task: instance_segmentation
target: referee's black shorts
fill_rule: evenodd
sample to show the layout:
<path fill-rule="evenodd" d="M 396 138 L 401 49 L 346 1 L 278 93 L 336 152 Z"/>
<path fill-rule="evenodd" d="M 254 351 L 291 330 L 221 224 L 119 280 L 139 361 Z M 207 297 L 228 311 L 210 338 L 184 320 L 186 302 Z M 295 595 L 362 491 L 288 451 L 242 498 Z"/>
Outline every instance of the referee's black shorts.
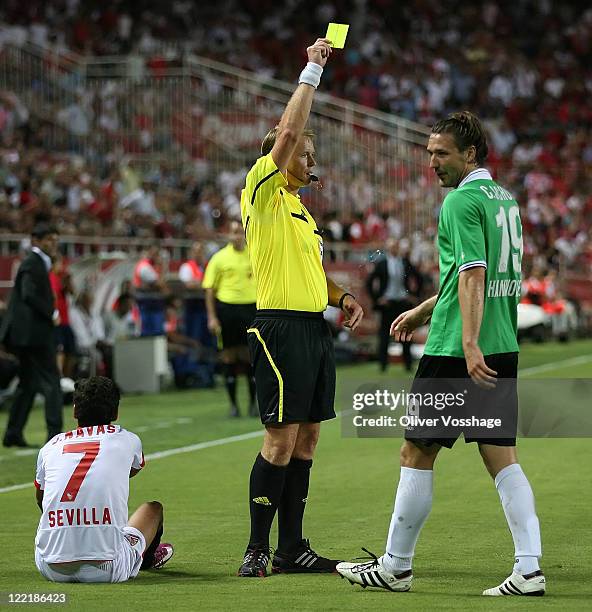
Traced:
<path fill-rule="evenodd" d="M 239 304 L 233 304 L 217 301 L 216 304 L 216 313 L 221 327 L 222 345 L 224 349 L 247 345 L 247 331 L 254 319 L 257 311 L 255 303 Z"/>
<path fill-rule="evenodd" d="M 257 396 L 262 424 L 318 422 L 334 418 L 335 368 L 333 341 L 328 325 L 321 313 L 281 310 L 259 310 L 251 327 L 248 331 L 248 343 L 256 381 Z"/>
<path fill-rule="evenodd" d="M 515 446 L 518 414 L 517 380 L 518 352 L 488 355 L 484 357 L 486 364 L 496 372 L 498 381 L 495 389 L 489 390 L 478 387 L 471 381 L 464 358 L 424 355 L 420 360 L 411 391 L 423 398 L 428 394 L 432 396 L 437 393 L 462 397 L 460 404 L 455 400 L 454 405 L 436 408 L 432 405 L 425 407 L 425 398 L 416 407 L 419 418 L 417 423 L 407 428 L 405 434 L 405 439 L 429 447 L 435 443 L 451 449 L 460 435 L 464 435 L 465 441 L 501 446 Z M 475 426 L 464 424 L 456 426 L 449 424 L 444 427 L 442 418 L 450 416 L 466 422 L 474 417 L 478 419 L 488 419 L 491 425 L 496 418 L 501 424 L 494 427 Z M 427 427 L 421 424 L 421 419 L 439 419 L 439 425 Z"/>

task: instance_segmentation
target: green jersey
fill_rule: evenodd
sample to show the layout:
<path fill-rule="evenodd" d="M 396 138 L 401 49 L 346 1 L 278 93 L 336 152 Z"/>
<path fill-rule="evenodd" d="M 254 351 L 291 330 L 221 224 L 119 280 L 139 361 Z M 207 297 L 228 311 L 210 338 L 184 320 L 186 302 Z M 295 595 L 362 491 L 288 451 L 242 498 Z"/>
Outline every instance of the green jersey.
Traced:
<path fill-rule="evenodd" d="M 458 297 L 459 272 L 475 267 L 486 268 L 484 308 L 478 344 L 484 355 L 518 351 L 517 334 L 517 306 L 520 300 L 521 280 L 521 264 L 523 248 L 522 229 L 518 204 L 510 193 L 495 183 L 486 169 L 478 168 L 467 175 L 456 189 L 447 194 L 441 209 L 438 230 L 440 285 L 437 302 L 433 312 L 425 353 L 431 355 L 463 357 L 462 338 L 462 321 Z"/>

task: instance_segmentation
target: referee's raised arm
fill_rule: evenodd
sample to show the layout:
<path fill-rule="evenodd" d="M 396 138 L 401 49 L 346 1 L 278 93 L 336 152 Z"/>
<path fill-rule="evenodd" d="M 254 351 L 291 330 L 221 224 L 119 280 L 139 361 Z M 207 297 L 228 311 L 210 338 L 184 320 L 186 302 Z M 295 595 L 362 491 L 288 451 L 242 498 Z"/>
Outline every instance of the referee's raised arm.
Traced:
<path fill-rule="evenodd" d="M 241 217 L 257 294 L 256 315 L 246 331 L 256 388 L 259 416 L 266 429 L 261 450 L 254 461 L 249 480 L 250 536 L 238 575 L 244 577 L 264 577 L 271 559 L 273 573 L 333 573 L 338 561 L 316 553 L 303 535 L 302 527 L 314 454 L 322 421 L 335 418 L 335 360 L 332 334 L 322 314 L 330 303 L 342 308 L 352 329 L 359 323 L 362 312 L 352 296 L 327 279 L 323 266 L 323 235 L 299 194 L 300 189 L 319 182 L 313 171 L 316 164 L 315 133 L 306 127 L 314 94 L 331 51 L 328 39 L 318 39 L 307 51 L 309 61 L 300 75 L 298 85 L 277 125 L 263 139 L 260 156 L 247 174 L 241 197 Z M 269 545 L 270 529 L 276 513 L 278 517 L 278 543 L 272 560 Z"/>
<path fill-rule="evenodd" d="M 328 40 L 319 38 L 313 45 L 307 48 L 308 62 L 299 78 L 299 84 L 287 105 L 279 124 L 275 143 L 271 151 L 272 159 L 281 173 L 285 173 L 291 158 L 301 137 L 309 117 L 314 93 L 319 84 L 323 69 L 332 51 Z"/>

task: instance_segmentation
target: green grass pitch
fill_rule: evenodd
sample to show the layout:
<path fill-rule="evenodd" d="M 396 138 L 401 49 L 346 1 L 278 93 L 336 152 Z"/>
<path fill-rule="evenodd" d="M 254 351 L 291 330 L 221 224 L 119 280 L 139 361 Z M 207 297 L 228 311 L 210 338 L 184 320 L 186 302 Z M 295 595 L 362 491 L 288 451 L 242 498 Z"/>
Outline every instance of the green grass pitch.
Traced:
<path fill-rule="evenodd" d="M 589 524 L 592 501 L 592 479 L 590 471 L 591 439 L 531 439 L 519 441 L 519 459 L 534 488 L 543 537 L 543 566 L 549 585 L 545 598 L 508 598 L 489 600 L 479 596 L 483 589 L 499 583 L 511 570 L 514 549 L 495 488 L 479 460 L 476 445 L 459 442 L 452 451 L 443 450 L 437 462 L 433 511 L 423 530 L 416 552 L 412 592 L 399 594 L 350 586 L 336 575 L 280 576 L 248 580 L 235 577 L 248 536 L 247 491 L 249 471 L 262 439 L 255 432 L 250 437 L 148 460 L 145 470 L 131 482 L 130 510 L 150 498 L 162 501 L 165 508 L 165 540 L 174 543 L 176 554 L 163 571 L 143 573 L 137 579 L 120 585 L 57 585 L 44 581 L 33 564 L 33 545 L 39 513 L 34 501 L 33 478 L 36 452 L 0 449 L 0 489 L 31 481 L 30 487 L 0 492 L 2 547 L 0 592 L 65 592 L 69 598 L 67 608 L 81 610 L 147 610 L 164 607 L 169 610 L 366 610 L 386 608 L 412 610 L 460 610 L 591 609 L 592 543 Z M 304 534 L 320 553 L 346 559 L 363 555 L 361 546 L 382 554 L 398 477 L 398 439 L 343 439 L 338 420 L 324 424 L 313 470 Z M 141 435 L 146 455 L 262 430 L 257 419 L 227 419 L 225 394 L 219 389 L 210 391 L 173 392 L 155 396 L 127 396 L 122 400 L 120 424 Z M 592 340 L 562 344 L 524 345 L 520 362 L 525 376 L 592 378 Z M 338 368 L 338 381 L 381 381 L 374 364 Z M 29 442 L 41 444 L 44 432 L 41 408 L 35 407 L 26 432 Z M 392 367 L 388 377 L 404 377 L 399 367 Z M 0 415 L 2 429 L 6 419 L 5 412 Z"/>

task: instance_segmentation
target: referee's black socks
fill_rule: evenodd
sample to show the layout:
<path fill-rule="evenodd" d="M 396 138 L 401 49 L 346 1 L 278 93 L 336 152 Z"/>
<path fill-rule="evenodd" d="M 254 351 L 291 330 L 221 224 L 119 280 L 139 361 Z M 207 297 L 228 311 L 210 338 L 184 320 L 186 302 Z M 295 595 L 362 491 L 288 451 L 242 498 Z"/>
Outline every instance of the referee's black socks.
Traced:
<path fill-rule="evenodd" d="M 251 530 L 249 545 L 259 544 L 268 547 L 270 529 L 282 495 L 287 470 L 287 466 L 280 466 L 274 465 L 264 459 L 262 455 L 258 454 L 251 471 L 249 492 L 250 504 Z"/>
<path fill-rule="evenodd" d="M 253 367 L 249 365 L 247 371 L 247 377 L 249 390 L 250 400 L 252 404 L 255 400 L 256 392 L 256 387 L 254 371 Z"/>
<path fill-rule="evenodd" d="M 225 363 L 224 366 L 225 380 L 225 384 L 232 406 L 236 406 L 236 389 L 237 385 L 236 376 L 236 367 L 237 367 L 235 363 Z"/>
<path fill-rule="evenodd" d="M 278 510 L 278 551 L 285 553 L 291 553 L 299 548 L 303 539 L 302 532 L 303 517 L 309 489 L 310 473 L 313 461 L 296 458 L 292 458 L 287 468 L 283 492 Z"/>

